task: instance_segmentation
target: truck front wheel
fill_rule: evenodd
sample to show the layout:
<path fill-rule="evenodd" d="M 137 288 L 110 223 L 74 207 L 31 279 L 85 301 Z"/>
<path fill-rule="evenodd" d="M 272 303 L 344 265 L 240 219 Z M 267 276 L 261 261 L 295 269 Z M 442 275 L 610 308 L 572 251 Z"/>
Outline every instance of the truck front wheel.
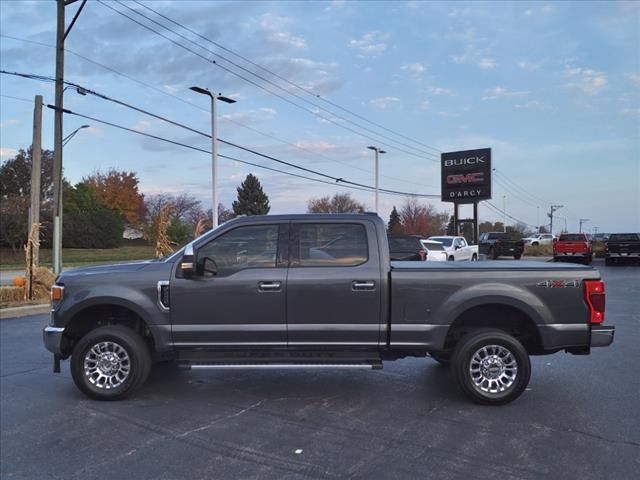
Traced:
<path fill-rule="evenodd" d="M 151 365 L 151 359 L 148 347 L 142 338 L 134 331 L 127 327 L 119 325 L 102 326 L 91 331 L 79 340 L 74 348 L 71 360 L 71 373 L 75 384 L 82 392 L 91 398 L 98 400 L 119 400 L 129 395 L 146 380 L 149 374 Z"/>
<path fill-rule="evenodd" d="M 500 405 L 508 403 L 514 400 L 523 393 L 529 382 L 531 371 L 530 361 L 527 351 L 517 339 L 501 330 L 491 329 L 482 329 L 471 333 L 462 338 L 454 350 L 451 361 L 451 370 L 453 378 L 463 392 L 476 403 L 488 405 Z"/>

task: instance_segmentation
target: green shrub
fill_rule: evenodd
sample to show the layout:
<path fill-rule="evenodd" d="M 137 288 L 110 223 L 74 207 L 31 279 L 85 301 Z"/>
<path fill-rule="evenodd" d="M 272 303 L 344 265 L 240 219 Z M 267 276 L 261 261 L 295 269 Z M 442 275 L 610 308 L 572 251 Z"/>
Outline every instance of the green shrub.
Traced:
<path fill-rule="evenodd" d="M 122 219 L 118 213 L 105 208 L 88 211 L 73 211 L 64 215 L 63 220 L 63 246 L 69 248 L 114 248 L 120 246 L 122 242 L 122 236 L 124 229 L 124 224 Z"/>

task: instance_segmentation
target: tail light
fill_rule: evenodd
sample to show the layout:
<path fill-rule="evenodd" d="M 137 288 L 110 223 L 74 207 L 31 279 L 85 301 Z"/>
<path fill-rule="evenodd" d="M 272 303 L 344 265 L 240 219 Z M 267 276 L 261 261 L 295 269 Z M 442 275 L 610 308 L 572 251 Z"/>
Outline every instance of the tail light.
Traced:
<path fill-rule="evenodd" d="M 420 250 L 419 253 L 421 261 L 426 261 L 427 253 L 427 251 L 425 250 Z"/>
<path fill-rule="evenodd" d="M 603 281 L 599 280 L 584 280 L 584 292 L 585 300 L 589 308 L 590 316 L 590 324 L 601 324 L 604 322 L 605 314 L 605 286 Z"/>

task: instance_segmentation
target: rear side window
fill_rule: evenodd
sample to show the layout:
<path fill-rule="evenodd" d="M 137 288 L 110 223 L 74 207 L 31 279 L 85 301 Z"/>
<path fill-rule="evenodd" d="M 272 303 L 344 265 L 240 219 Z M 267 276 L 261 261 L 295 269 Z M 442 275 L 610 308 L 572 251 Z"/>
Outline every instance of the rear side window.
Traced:
<path fill-rule="evenodd" d="M 509 233 L 502 233 L 496 232 L 498 233 L 491 233 L 488 235 L 488 239 L 493 240 L 498 240 L 496 239 L 505 240 L 510 240 L 511 237 Z"/>
<path fill-rule="evenodd" d="M 609 237 L 609 241 L 614 242 L 632 242 L 640 240 L 638 234 L 613 234 Z"/>
<path fill-rule="evenodd" d="M 559 241 L 584 242 L 588 241 L 584 234 L 562 234 L 559 239 Z"/>
<path fill-rule="evenodd" d="M 441 243 L 431 242 L 424 242 L 423 244 L 425 248 L 429 251 L 443 251 L 444 249 L 442 244 Z"/>
<path fill-rule="evenodd" d="M 390 251 L 418 251 L 422 249 L 422 244 L 418 238 L 406 237 L 389 237 L 389 245 Z"/>
<path fill-rule="evenodd" d="M 295 235 L 299 250 L 299 260 L 298 265 L 292 264 L 293 267 L 324 266 L 355 266 L 365 263 L 368 259 L 368 251 L 366 231 L 362 224 L 351 224 L 309 223 L 309 224 L 296 224 L 297 235 Z"/>

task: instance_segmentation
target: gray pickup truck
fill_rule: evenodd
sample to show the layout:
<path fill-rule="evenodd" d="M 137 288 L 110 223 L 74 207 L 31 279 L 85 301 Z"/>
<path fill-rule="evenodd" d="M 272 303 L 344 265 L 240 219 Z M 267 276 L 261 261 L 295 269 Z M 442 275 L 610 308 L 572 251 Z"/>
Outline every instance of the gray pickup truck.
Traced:
<path fill-rule="evenodd" d="M 115 400 L 125 397 L 145 382 L 154 361 L 172 360 L 190 369 L 237 368 L 382 368 L 382 361 L 427 356 L 450 366 L 453 379 L 468 397 L 482 404 L 504 404 L 517 398 L 527 387 L 531 370 L 529 356 L 564 351 L 575 354 L 589 354 L 592 347 L 608 346 L 613 342 L 614 326 L 604 326 L 605 291 L 598 271 L 592 267 L 534 262 L 390 262 L 385 224 L 374 214 L 345 215 L 278 215 L 245 217 L 232 220 L 198 238 L 168 258 L 146 262 L 77 269 L 63 272 L 52 289 L 51 323 L 44 328 L 44 344 L 54 355 L 54 371 L 60 372 L 60 360 L 70 358 L 71 374 L 80 391 L 97 400 Z"/>

